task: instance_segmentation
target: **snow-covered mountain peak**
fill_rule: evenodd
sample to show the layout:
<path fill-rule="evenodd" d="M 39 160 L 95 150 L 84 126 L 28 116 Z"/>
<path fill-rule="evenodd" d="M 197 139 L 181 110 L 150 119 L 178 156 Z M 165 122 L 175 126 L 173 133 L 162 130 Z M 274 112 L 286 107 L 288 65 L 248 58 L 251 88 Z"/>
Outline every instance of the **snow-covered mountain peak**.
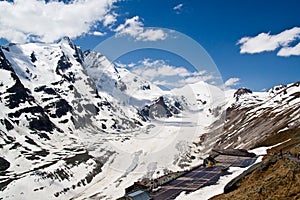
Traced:
<path fill-rule="evenodd" d="M 99 53 L 95 51 L 87 51 L 89 52 L 85 52 L 84 65 L 86 71 L 89 76 L 93 79 L 97 86 L 99 90 L 104 91 L 108 93 L 110 93 L 115 89 L 120 78 L 119 74 L 113 63 L 110 62 L 106 57 Z"/>
<path fill-rule="evenodd" d="M 72 49 L 71 46 L 64 43 L 50 44 L 28 43 L 29 44 L 14 45 L 4 48 L 5 55 L 10 61 L 13 66 L 15 71 L 25 84 L 26 81 L 28 85 L 33 82 L 36 84 L 49 84 L 52 82 L 58 81 L 56 76 L 53 76 L 54 72 L 62 72 L 73 65 L 76 66 L 80 66 L 75 57 L 76 53 L 76 49 Z"/>
<path fill-rule="evenodd" d="M 124 68 L 118 68 L 103 55 L 97 52 L 93 51 L 85 52 L 85 57 L 84 66 L 88 74 L 93 80 L 96 84 L 100 92 L 104 91 L 112 96 L 119 102 L 123 102 L 128 105 L 140 107 L 166 93 L 150 82 L 143 79 Z"/>
<path fill-rule="evenodd" d="M 72 48 L 75 49 L 76 46 L 71 39 L 67 36 L 64 37 L 56 43 L 61 44 L 68 45 Z"/>

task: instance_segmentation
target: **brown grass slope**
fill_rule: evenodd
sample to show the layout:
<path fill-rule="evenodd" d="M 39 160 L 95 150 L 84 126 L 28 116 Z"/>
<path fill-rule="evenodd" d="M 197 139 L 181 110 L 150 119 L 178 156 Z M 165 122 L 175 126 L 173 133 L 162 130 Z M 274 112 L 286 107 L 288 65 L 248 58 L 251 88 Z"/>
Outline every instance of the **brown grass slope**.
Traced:
<path fill-rule="evenodd" d="M 267 154 L 257 168 L 252 173 L 242 178 L 235 186 L 238 188 L 231 192 L 213 197 L 211 200 L 244 199 L 259 200 L 263 200 L 267 199 L 272 200 L 289 200 L 289 199 L 293 200 L 300 199 L 300 162 L 296 155 L 300 152 L 300 129 L 293 129 L 291 130 L 284 131 L 268 138 L 256 145 L 256 147 L 263 146 L 269 146 L 281 143 L 281 144 L 269 150 Z"/>

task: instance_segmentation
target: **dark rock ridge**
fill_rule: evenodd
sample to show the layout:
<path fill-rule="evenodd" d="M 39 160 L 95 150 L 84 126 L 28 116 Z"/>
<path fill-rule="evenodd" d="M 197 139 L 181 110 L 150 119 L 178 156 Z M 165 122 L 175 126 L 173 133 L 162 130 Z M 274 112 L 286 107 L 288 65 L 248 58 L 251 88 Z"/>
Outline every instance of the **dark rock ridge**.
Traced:
<path fill-rule="evenodd" d="M 234 97 L 238 100 L 238 98 L 242 95 L 246 94 L 250 94 L 253 92 L 249 89 L 245 88 L 240 88 L 234 93 Z"/>
<path fill-rule="evenodd" d="M 212 151 L 217 153 L 221 155 L 229 155 L 233 156 L 246 157 L 256 157 L 256 154 L 255 153 L 251 153 L 244 149 L 213 149 Z"/>
<path fill-rule="evenodd" d="M 0 157 L 0 171 L 4 171 L 8 169 L 10 167 L 10 163 L 6 160 L 4 158 Z"/>
<path fill-rule="evenodd" d="M 146 105 L 140 112 L 141 115 L 148 119 L 161 118 L 165 117 L 166 118 L 171 117 L 174 115 L 179 114 L 182 109 L 183 109 L 181 105 L 178 101 L 175 101 L 174 104 L 170 103 L 165 97 L 161 96 L 151 104 L 150 105 Z"/>
<path fill-rule="evenodd" d="M 6 58 L 2 50 L 0 48 L 0 69 L 6 70 L 10 72 L 11 79 L 16 83 L 11 87 L 7 89 L 5 94 L 0 94 L 0 98 L 4 100 L 7 107 L 14 110 L 10 113 L 8 113 L 8 118 L 9 116 L 10 121 L 19 126 L 19 120 L 18 118 L 22 115 L 28 118 L 29 126 L 30 130 L 51 132 L 56 128 L 42 108 L 36 102 L 29 89 L 25 88 L 9 62 Z M 6 120 L 6 126 L 9 130 L 13 125 Z M 42 137 L 49 139 L 45 134 L 38 134 Z M 23 108 L 22 105 L 28 103 L 30 106 Z M 5 87 L 4 85 L 1 87 Z"/>
<path fill-rule="evenodd" d="M 276 95 L 278 93 L 279 93 L 287 87 L 288 86 L 284 85 L 280 84 L 281 85 L 278 85 L 268 90 L 270 91 L 267 91 L 271 94 Z"/>

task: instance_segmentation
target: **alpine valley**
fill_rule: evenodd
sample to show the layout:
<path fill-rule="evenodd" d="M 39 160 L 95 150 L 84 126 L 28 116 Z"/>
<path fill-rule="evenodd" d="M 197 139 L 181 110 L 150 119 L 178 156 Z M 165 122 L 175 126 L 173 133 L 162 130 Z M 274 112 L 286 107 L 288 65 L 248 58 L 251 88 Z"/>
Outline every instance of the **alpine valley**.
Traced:
<path fill-rule="evenodd" d="M 300 132 L 300 82 L 287 85 L 278 85 L 266 92 L 253 92 L 245 87 L 237 90 L 215 86 L 204 82 L 189 84 L 181 88 L 166 91 L 134 74 L 127 69 L 118 67 L 97 51 L 83 51 L 66 37 L 57 43 L 49 44 L 33 43 L 4 45 L 0 49 L 0 199 L 115 199 L 124 195 L 124 189 L 140 178 L 153 178 L 174 171 L 184 170 L 200 164 L 213 148 L 226 149 L 251 149 L 266 143 L 269 138 L 277 137 L 276 144 L 290 139 L 283 134 L 293 131 Z"/>

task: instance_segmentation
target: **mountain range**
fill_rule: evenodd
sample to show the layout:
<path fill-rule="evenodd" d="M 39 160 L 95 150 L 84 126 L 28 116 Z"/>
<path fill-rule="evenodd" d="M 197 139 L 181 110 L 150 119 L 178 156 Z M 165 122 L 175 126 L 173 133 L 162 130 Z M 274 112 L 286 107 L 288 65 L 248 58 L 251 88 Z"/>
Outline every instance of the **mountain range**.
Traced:
<path fill-rule="evenodd" d="M 144 79 L 124 68 L 118 67 L 97 51 L 83 51 L 65 36 L 60 42 L 49 44 L 32 43 L 24 44 L 10 44 L 0 47 L 0 199 L 39 199 L 43 194 L 43 199 L 74 199 L 95 198 L 114 199 L 123 195 L 124 188 L 130 185 L 132 181 L 144 177 L 151 178 L 199 164 L 213 148 L 230 148 L 249 149 L 254 148 L 268 138 L 298 128 L 300 124 L 300 82 L 276 86 L 265 92 L 253 92 L 249 89 L 243 88 L 235 90 L 200 82 L 167 91 Z"/>

